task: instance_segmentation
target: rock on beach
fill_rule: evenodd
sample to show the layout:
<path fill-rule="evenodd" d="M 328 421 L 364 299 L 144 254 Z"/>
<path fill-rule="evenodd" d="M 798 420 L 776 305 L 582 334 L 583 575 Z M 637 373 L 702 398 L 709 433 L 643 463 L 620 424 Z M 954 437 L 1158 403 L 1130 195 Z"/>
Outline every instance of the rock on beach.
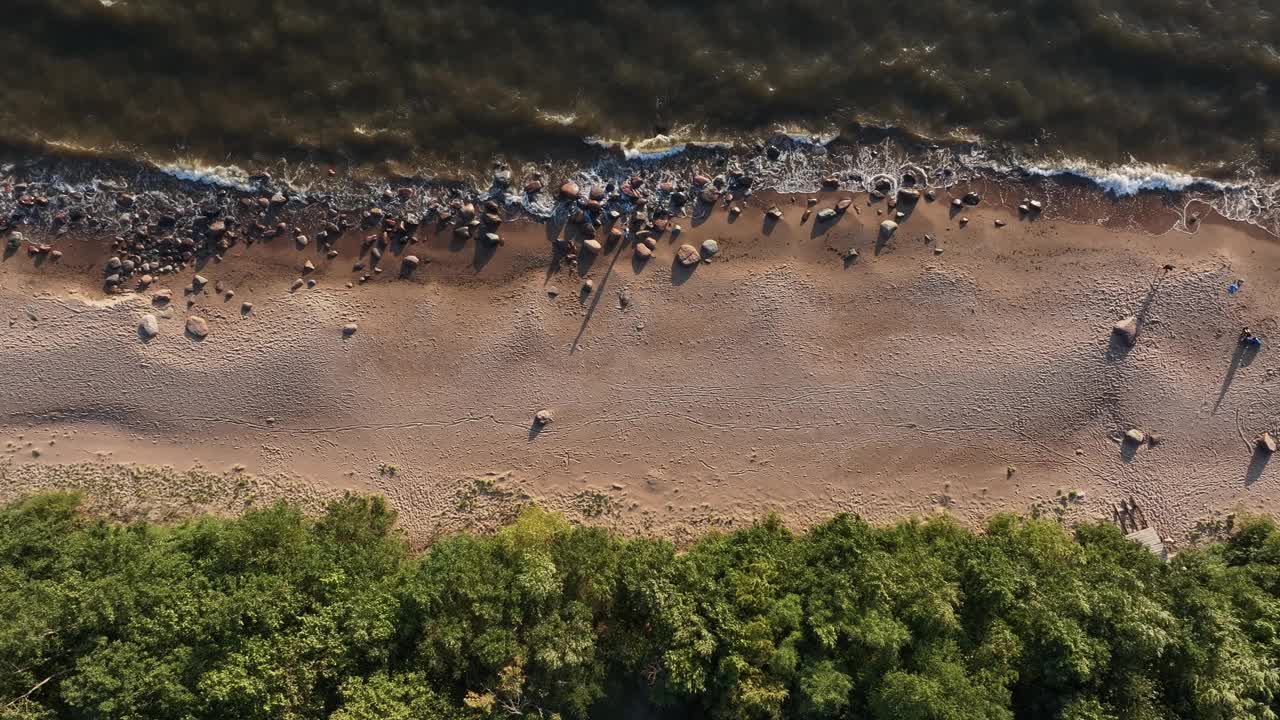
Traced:
<path fill-rule="evenodd" d="M 1112 333 L 1130 347 L 1134 346 L 1136 342 L 1136 337 L 1138 328 L 1137 323 L 1137 318 L 1133 315 L 1116 323 L 1113 327 Z"/>
<path fill-rule="evenodd" d="M 148 340 L 155 337 L 159 334 L 159 326 L 157 317 L 154 314 L 148 313 L 142 316 L 139 322 L 138 329 L 143 338 Z"/>
<path fill-rule="evenodd" d="M 191 316 L 186 323 L 186 332 L 196 339 L 203 339 L 207 337 L 209 333 L 209 329 L 208 322 L 203 318 L 199 316 Z"/>
<path fill-rule="evenodd" d="M 676 256 L 679 262 L 686 267 L 695 265 L 700 261 L 701 257 L 698 250 L 691 245 L 687 244 L 683 244 L 677 249 Z"/>

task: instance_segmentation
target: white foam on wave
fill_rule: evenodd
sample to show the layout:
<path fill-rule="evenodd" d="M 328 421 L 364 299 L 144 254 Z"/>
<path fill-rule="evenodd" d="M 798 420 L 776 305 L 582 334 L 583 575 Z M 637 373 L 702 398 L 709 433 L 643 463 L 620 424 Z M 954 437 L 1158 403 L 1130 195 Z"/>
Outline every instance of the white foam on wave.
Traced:
<path fill-rule="evenodd" d="M 658 133 L 650 137 L 617 139 L 604 138 L 593 136 L 584 139 L 585 143 L 608 151 L 618 153 L 627 161 L 650 163 L 674 158 L 694 149 L 726 149 L 732 147 L 733 143 L 724 139 L 704 136 L 691 126 L 683 126 L 672 129 L 669 133 Z"/>
<path fill-rule="evenodd" d="M 1165 191 L 1180 192 L 1192 189 L 1199 189 L 1225 191 L 1239 187 L 1182 172 L 1171 168 L 1136 162 L 1120 166 L 1099 166 L 1085 161 L 1069 160 L 1049 166 L 1031 164 L 1015 168 L 1029 175 L 1040 177 L 1075 177 L 1091 182 L 1107 193 L 1117 197 L 1128 197 L 1147 191 Z"/>
<path fill-rule="evenodd" d="M 673 142 L 668 136 L 660 135 L 643 141 L 639 147 L 631 145 L 626 142 L 593 137 L 586 138 L 585 143 L 612 152 L 619 152 L 627 161 L 650 162 L 667 159 L 680 155 L 688 150 L 688 143 Z"/>
<path fill-rule="evenodd" d="M 253 190 L 253 186 L 249 181 L 249 174 L 239 167 L 234 165 L 205 166 L 198 164 L 173 163 L 155 165 L 159 171 L 180 180 L 201 184 L 210 185 L 248 192 Z"/>
<path fill-rule="evenodd" d="M 1280 181 L 1248 168 L 1239 171 L 1237 179 L 1226 182 L 1192 174 L 1176 168 L 1133 161 L 1123 165 L 1101 165 L 1078 159 L 1068 159 L 1054 164 L 1024 163 L 1006 164 L 975 162 L 968 166 L 1015 177 L 1019 175 L 1046 178 L 1071 177 L 1089 182 L 1105 193 L 1118 198 L 1132 197 L 1146 192 L 1183 194 L 1187 202 L 1204 202 L 1227 219 L 1253 225 L 1273 235 L 1280 235 Z"/>
<path fill-rule="evenodd" d="M 543 111 L 539 110 L 537 114 L 540 119 L 551 124 L 567 127 L 572 125 L 577 122 L 578 116 L 574 113 L 558 113 Z"/>

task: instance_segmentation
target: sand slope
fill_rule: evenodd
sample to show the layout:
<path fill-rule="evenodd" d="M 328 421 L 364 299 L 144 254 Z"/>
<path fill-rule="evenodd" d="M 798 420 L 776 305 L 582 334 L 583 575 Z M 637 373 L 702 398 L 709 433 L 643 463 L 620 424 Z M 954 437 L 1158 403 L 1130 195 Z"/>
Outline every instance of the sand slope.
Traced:
<path fill-rule="evenodd" d="M 507 230 L 507 245 L 477 271 L 470 252 L 437 239 L 414 251 L 433 260 L 412 279 L 384 277 L 348 290 L 350 254 L 320 265 L 317 288 L 288 292 L 295 270 L 254 247 L 200 271 L 238 289 L 229 303 L 208 291 L 193 306 L 213 328 L 203 343 L 184 336 L 185 303 L 157 311 L 144 295 L 104 299 L 81 268 L 42 267 L 15 256 L 0 266 L 0 362 L 9 378 L 0 388 L 0 436 L 15 467 L 86 462 L 166 464 L 288 477 L 299 487 L 385 492 L 418 534 L 466 524 L 482 502 L 527 497 L 620 527 L 682 536 L 776 511 L 799 526 L 842 510 L 887 520 L 909 512 L 949 512 L 974 523 L 1002 509 L 1062 508 L 1067 517 L 1111 516 L 1114 504 L 1132 498 L 1162 534 L 1180 538 L 1214 510 L 1273 506 L 1279 479 L 1247 441 L 1280 423 L 1275 354 L 1280 248 L 1225 223 L 1157 237 L 1058 222 L 1019 222 L 995 209 L 975 209 L 962 229 L 939 204 L 920 208 L 877 255 L 873 230 L 883 218 L 863 201 L 828 230 L 800 223 L 800 205 L 787 205 L 787 220 L 766 231 L 754 205 L 732 224 L 719 211 L 680 241 L 718 237 L 723 252 L 689 274 L 672 265 L 674 246 L 664 238 L 653 261 L 638 266 L 625 248 L 586 269 L 597 290 L 582 298 L 572 271 L 545 272 L 549 251 L 542 226 Z M 1134 313 L 1142 320 L 1137 346 L 1130 350 L 1110 337 L 1112 323 Z M 58 472 L 27 468 L 0 495 L 58 481 Z M 1235 334 L 1247 324 L 1269 342 L 1255 358 L 1238 354 Z M 1116 440 L 1130 427 L 1159 434 L 1160 445 L 1129 449 Z M 161 315 L 159 337 L 142 343 L 136 325 L 146 311 Z M 554 411 L 556 421 L 540 431 L 531 418 L 542 407 Z M 1245 291 L 1230 297 L 1224 288 L 1234 278 L 1246 278 Z M 837 253 L 852 245 L 862 256 L 847 266 Z M 185 276 L 160 283 L 180 293 Z M 350 320 L 360 325 L 350 338 L 339 331 Z M 1075 490 L 1084 498 L 1058 502 L 1057 495 Z"/>

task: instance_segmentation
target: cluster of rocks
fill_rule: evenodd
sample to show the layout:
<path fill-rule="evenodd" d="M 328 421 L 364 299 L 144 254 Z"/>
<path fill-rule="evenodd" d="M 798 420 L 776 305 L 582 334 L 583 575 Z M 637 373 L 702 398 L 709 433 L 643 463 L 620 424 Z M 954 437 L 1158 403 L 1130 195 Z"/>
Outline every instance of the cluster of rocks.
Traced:
<path fill-rule="evenodd" d="M 691 206 L 704 208 L 720 204 L 732 215 L 742 212 L 737 203 L 751 194 L 756 178 L 740 169 L 731 168 L 715 177 L 695 172 L 687 182 L 669 179 L 654 182 L 639 173 L 617 183 L 596 184 L 586 188 L 571 179 L 558 187 L 556 215 L 574 230 L 555 240 L 555 249 L 570 267 L 578 262 L 579 254 L 596 254 L 610 251 L 622 242 L 629 242 L 637 258 L 643 261 L 652 256 L 662 235 L 669 233 L 672 238 L 678 237 L 683 229 L 672 220 L 688 211 Z M 688 267 L 719 253 L 719 241 L 709 238 L 698 246 L 683 243 L 676 251 L 677 261 Z M 542 193 L 545 187 L 541 176 L 535 176 L 524 185 L 526 194 Z M 766 211 L 766 217 L 775 222 L 783 218 L 783 212 L 775 206 Z"/>
<path fill-rule="evenodd" d="M 6 255 L 13 254 L 25 245 L 27 254 L 33 256 L 45 256 L 56 260 L 62 256 L 62 252 L 53 248 L 49 243 L 29 243 L 21 231 L 13 230 L 6 233 L 4 244 L 4 251 Z"/>
<path fill-rule="evenodd" d="M 236 245 L 288 237 L 299 250 L 313 246 L 330 260 L 338 256 L 337 242 L 347 231 L 359 228 L 366 232 L 353 271 L 366 271 L 361 282 L 382 271 L 381 260 L 389 250 L 402 251 L 405 246 L 418 243 L 417 231 L 427 223 L 434 223 L 439 230 L 451 225 L 458 240 L 475 239 L 493 248 L 504 244 L 498 231 L 505 219 L 505 208 L 495 200 L 472 201 L 458 191 L 448 200 L 421 202 L 418 189 L 408 186 L 383 190 L 381 202 L 367 206 L 355 216 L 336 208 L 334 202 L 294 195 L 266 184 L 257 193 L 244 193 L 237 197 L 225 192 L 185 214 L 141 206 L 138 196 L 122 194 L 118 201 L 123 210 L 118 219 L 126 231 L 114 237 L 112 254 L 102 269 L 108 290 L 123 289 L 132 284 L 143 288 L 157 276 L 177 272 L 204 259 L 218 259 Z M 412 254 L 402 258 L 401 272 L 410 273 L 424 261 Z M 303 223 L 315 229 L 312 235 L 302 228 Z"/>
<path fill-rule="evenodd" d="M 1040 200 L 1024 198 L 1017 208 L 1020 214 L 1033 216 L 1042 213 L 1045 204 Z"/>
<path fill-rule="evenodd" d="M 980 204 L 982 200 L 981 195 L 975 191 L 969 191 L 962 196 L 954 198 L 951 203 L 954 208 L 959 209 L 965 206 L 976 206 Z"/>
<path fill-rule="evenodd" d="M 54 227 L 59 234 L 79 228 L 106 231 L 115 237 L 101 273 L 108 292 L 143 289 L 162 276 L 185 271 L 208 260 L 217 261 L 235 246 L 284 238 L 300 249 L 313 248 L 329 260 L 339 256 L 339 238 L 359 228 L 364 238 L 351 268 L 363 283 L 382 271 L 383 256 L 395 254 L 401 275 L 410 275 L 430 259 L 404 249 L 418 242 L 419 228 L 433 224 L 437 232 L 448 231 L 456 242 L 474 241 L 492 250 L 504 244 L 500 231 L 512 208 L 538 196 L 554 194 L 556 217 L 576 227 L 575 239 L 558 239 L 555 250 L 572 266 L 581 254 L 600 254 L 627 241 L 640 259 L 651 257 L 662 234 L 678 235 L 680 227 L 672 222 L 689 210 L 719 204 L 731 212 L 741 212 L 746 198 L 769 172 L 760 160 L 743 155 L 719 158 L 716 172 L 689 171 L 683 180 L 642 170 L 617 180 L 583 186 L 572 180 L 554 186 L 536 171 L 514 185 L 511 169 L 496 166 L 488 192 L 472 193 L 454 186 L 413 183 L 376 189 L 377 197 L 370 197 L 366 186 L 335 187 L 321 183 L 302 193 L 262 172 L 234 186 L 195 183 L 144 171 L 128 184 L 124 182 L 36 183 L 13 183 L 9 218 L 7 242 L 56 258 L 62 253 L 48 244 L 26 243 L 18 225 Z M 897 181 L 881 176 L 868 183 L 873 200 L 883 198 L 891 209 L 934 197 L 912 173 Z M 766 162 L 780 160 L 788 146 L 783 138 L 753 148 Z M 864 182 L 853 172 L 823 178 L 822 187 L 835 190 L 848 181 Z M 820 219 L 833 220 L 853 202 L 849 198 L 817 212 Z M 773 206 L 766 211 L 766 221 L 782 222 L 783 210 Z M 716 254 L 704 245 L 689 244 L 703 260 Z M 316 284 L 306 277 L 320 260 L 303 269 L 300 286 Z M 961 199 L 971 205 L 981 201 L 975 192 Z M 892 216 L 899 222 L 906 214 L 899 210 Z"/>

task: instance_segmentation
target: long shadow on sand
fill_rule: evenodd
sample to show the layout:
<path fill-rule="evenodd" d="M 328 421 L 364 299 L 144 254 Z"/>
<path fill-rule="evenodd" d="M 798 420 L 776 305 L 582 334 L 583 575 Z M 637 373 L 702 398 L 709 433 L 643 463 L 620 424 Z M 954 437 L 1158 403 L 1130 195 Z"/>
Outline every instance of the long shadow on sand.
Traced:
<path fill-rule="evenodd" d="M 1112 334 L 1108 347 L 1105 353 L 1105 361 L 1112 362 L 1122 360 L 1131 352 L 1142 334 L 1161 285 L 1171 266 L 1162 270 L 1160 275 L 1153 281 L 1136 315 L 1136 329 L 1134 335 L 1134 346 L 1130 345 L 1115 333 Z"/>
<path fill-rule="evenodd" d="M 1255 447 L 1250 463 L 1246 470 L 1244 481 L 1246 487 L 1250 486 L 1260 479 L 1271 457 L 1271 453 L 1259 447 Z"/>
<path fill-rule="evenodd" d="M 594 292 L 591 302 L 578 332 L 570 348 L 570 354 L 575 353 L 588 325 L 594 314 L 601 299 L 604 295 L 609 280 L 612 275 L 614 266 L 623 252 L 629 246 L 624 242 L 619 242 L 614 250 L 611 260 Z"/>
<path fill-rule="evenodd" d="M 1231 386 L 1239 367 L 1247 367 L 1257 355 L 1257 348 L 1237 343 L 1226 374 L 1213 408 L 1212 414 L 1216 414 Z"/>

